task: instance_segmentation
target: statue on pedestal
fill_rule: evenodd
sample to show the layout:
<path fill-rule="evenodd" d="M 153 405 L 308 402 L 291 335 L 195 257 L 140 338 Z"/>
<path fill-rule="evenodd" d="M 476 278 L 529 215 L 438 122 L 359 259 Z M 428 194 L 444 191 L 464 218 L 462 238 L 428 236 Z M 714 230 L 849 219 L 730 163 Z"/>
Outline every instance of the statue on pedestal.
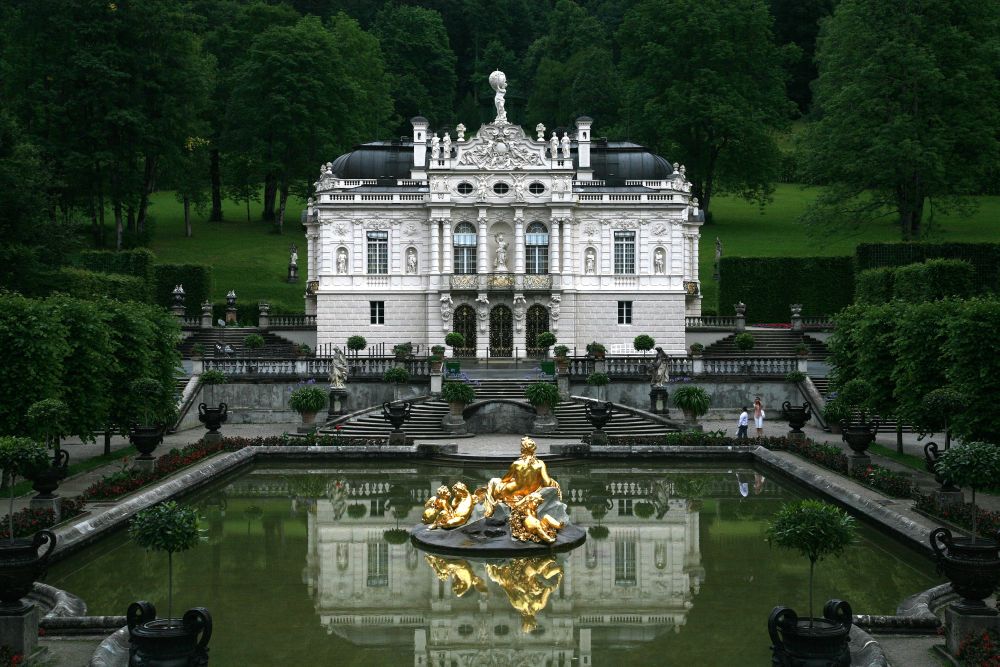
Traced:
<path fill-rule="evenodd" d="M 499 124 L 505 124 L 508 122 L 505 107 L 505 96 L 507 85 L 506 75 L 502 71 L 496 70 L 489 75 L 489 82 L 495 93 L 494 101 L 497 113 L 494 123 Z"/>
<path fill-rule="evenodd" d="M 495 260 L 495 270 L 498 272 L 507 272 L 508 268 L 506 263 L 507 257 L 508 244 L 504 239 L 503 233 L 498 233 L 495 237 L 497 245 Z"/>
<path fill-rule="evenodd" d="M 666 386 L 669 382 L 669 358 L 660 346 L 656 346 L 656 357 L 651 366 L 651 380 L 650 384 L 655 387 L 661 387 Z"/>
<path fill-rule="evenodd" d="M 345 353 L 339 347 L 335 347 L 331 361 L 331 367 L 329 379 L 330 383 L 332 389 L 343 389 L 346 385 L 348 373 L 348 365 Z"/>

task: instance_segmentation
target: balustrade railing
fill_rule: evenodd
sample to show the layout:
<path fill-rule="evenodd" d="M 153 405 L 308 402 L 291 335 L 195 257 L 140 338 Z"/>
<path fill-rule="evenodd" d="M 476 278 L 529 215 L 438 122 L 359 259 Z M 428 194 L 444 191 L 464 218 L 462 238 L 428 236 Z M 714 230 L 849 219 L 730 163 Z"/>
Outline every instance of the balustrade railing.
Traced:
<path fill-rule="evenodd" d="M 327 357 L 269 358 L 249 357 L 207 358 L 203 360 L 204 370 L 218 370 L 228 377 L 282 377 L 315 378 L 328 377 L 331 369 L 332 359 Z M 394 357 L 347 356 L 348 378 L 381 378 L 386 371 L 395 366 L 397 362 Z M 430 375 L 430 363 L 425 359 L 410 359 L 402 362 L 412 378 L 426 377 Z"/>
<path fill-rule="evenodd" d="M 783 376 L 790 372 L 798 370 L 798 358 L 759 357 L 755 358 L 749 357 L 747 358 L 707 358 L 703 359 L 705 375 L 743 375 L 766 376 Z"/>
<path fill-rule="evenodd" d="M 691 329 L 701 328 L 702 329 L 715 329 L 730 330 L 735 329 L 737 322 L 737 317 L 705 316 L 699 316 L 697 317 L 685 317 L 685 324 L 686 328 Z"/>
<path fill-rule="evenodd" d="M 192 317 L 184 316 L 181 323 L 183 327 L 196 327 L 194 328 L 200 327 L 201 323 L 201 317 Z"/>
<path fill-rule="evenodd" d="M 693 357 L 668 357 L 669 375 L 675 378 L 681 376 L 726 376 L 731 375 L 782 376 L 792 371 L 798 370 L 798 358 L 763 357 L 735 358 L 701 358 L 696 361 Z M 584 379 L 597 370 L 599 362 L 603 364 L 604 371 L 610 378 L 625 379 L 649 378 L 655 358 L 651 355 L 606 356 L 602 363 L 588 357 L 568 357 L 568 373 L 572 379 Z"/>
<path fill-rule="evenodd" d="M 553 276 L 548 274 L 484 273 L 482 274 L 453 274 L 449 276 L 450 287 L 454 290 L 480 290 L 506 291 L 523 289 L 530 290 L 547 290 L 553 288 Z"/>
<path fill-rule="evenodd" d="M 819 317 L 802 317 L 801 319 L 804 328 L 808 330 L 833 330 L 835 326 L 831 318 L 826 316 L 821 316 Z"/>
<path fill-rule="evenodd" d="M 283 315 L 279 314 L 275 315 L 273 314 L 269 316 L 269 323 L 268 328 L 311 328 L 316 326 L 316 315 L 294 314 Z"/>

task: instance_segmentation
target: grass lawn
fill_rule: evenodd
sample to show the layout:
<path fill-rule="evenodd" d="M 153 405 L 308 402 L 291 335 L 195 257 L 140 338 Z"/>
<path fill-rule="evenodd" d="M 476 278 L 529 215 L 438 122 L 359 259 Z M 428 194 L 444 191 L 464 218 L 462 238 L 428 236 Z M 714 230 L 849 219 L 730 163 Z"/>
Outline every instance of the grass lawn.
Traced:
<path fill-rule="evenodd" d="M 863 242 L 893 242 L 901 240 L 898 228 L 890 223 L 868 228 L 863 233 L 834 237 L 812 236 L 804 225 L 798 224 L 796 220 L 816 194 L 816 189 L 793 184 L 777 184 L 773 202 L 762 209 L 737 197 L 717 197 L 713 199 L 713 222 L 701 229 L 699 264 L 703 295 L 703 311 L 710 311 L 716 307 L 718 296 L 718 283 L 712 279 L 716 236 L 722 240 L 724 256 L 829 256 L 853 254 L 856 245 Z M 1000 197 L 980 197 L 978 211 L 967 219 L 957 216 L 937 216 L 926 240 L 934 242 L 1000 242 Z M 722 307 L 720 315 L 733 315 L 732 306 L 728 304 Z"/>
<path fill-rule="evenodd" d="M 213 301 L 222 302 L 229 289 L 235 289 L 241 303 L 271 302 L 273 312 L 302 312 L 307 264 L 304 230 L 299 222 L 302 201 L 289 199 L 284 235 L 271 233 L 271 226 L 260 221 L 261 204 L 251 204 L 251 222 L 247 222 L 245 207 L 240 203 L 226 200 L 223 223 L 206 222 L 207 214 L 192 213 L 194 237 L 184 237 L 182 208 L 171 192 L 164 192 L 153 195 L 151 213 L 156 223 L 152 248 L 162 262 L 209 263 L 213 268 Z M 850 255 L 859 242 L 898 241 L 900 236 L 896 227 L 889 223 L 865 229 L 863 233 L 832 238 L 811 235 L 796 219 L 815 195 L 815 189 L 789 184 L 778 184 L 774 196 L 774 201 L 763 209 L 734 197 L 715 197 L 713 223 L 702 228 L 700 259 L 704 311 L 711 312 L 717 307 L 718 283 L 712 279 L 715 237 L 722 239 L 725 256 L 783 256 Z M 928 241 L 966 242 L 1000 241 L 1000 197 L 981 197 L 978 211 L 972 217 L 937 216 Z M 285 283 L 290 243 L 298 244 L 300 283 Z M 732 307 L 726 306 L 721 314 L 728 315 Z"/>

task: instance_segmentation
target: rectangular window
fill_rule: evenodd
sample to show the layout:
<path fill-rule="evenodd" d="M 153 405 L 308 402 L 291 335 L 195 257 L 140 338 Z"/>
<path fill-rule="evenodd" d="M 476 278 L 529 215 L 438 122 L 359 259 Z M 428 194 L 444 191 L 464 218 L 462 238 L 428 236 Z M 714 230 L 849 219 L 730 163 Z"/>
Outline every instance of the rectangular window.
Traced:
<path fill-rule="evenodd" d="M 367 231 L 368 274 L 388 274 L 388 232 L 384 231 Z"/>
<path fill-rule="evenodd" d="M 624 324 L 628 325 L 632 324 L 632 301 L 618 301 L 618 324 Z"/>
<path fill-rule="evenodd" d="M 367 545 L 367 587 L 383 587 L 388 586 L 388 544 L 382 541 L 377 542 L 369 542 Z"/>
<path fill-rule="evenodd" d="M 615 540 L 615 586 L 635 586 L 637 582 L 636 577 L 636 541 Z"/>
<path fill-rule="evenodd" d="M 370 301 L 370 324 L 385 324 L 385 320 L 384 301 Z"/>
<path fill-rule="evenodd" d="M 616 274 L 635 274 L 635 232 L 627 231 L 616 231 L 614 234 L 614 261 Z"/>
<path fill-rule="evenodd" d="M 526 274 L 537 274 L 541 275 L 548 274 L 548 247 L 540 245 L 528 245 L 526 248 Z"/>
<path fill-rule="evenodd" d="M 454 248 L 454 274 L 474 274 L 477 272 L 476 261 L 476 246 L 456 246 Z"/>
<path fill-rule="evenodd" d="M 371 498 L 369 515 L 372 517 L 381 517 L 385 515 L 385 510 L 386 500 L 381 498 L 377 498 L 372 500 Z"/>

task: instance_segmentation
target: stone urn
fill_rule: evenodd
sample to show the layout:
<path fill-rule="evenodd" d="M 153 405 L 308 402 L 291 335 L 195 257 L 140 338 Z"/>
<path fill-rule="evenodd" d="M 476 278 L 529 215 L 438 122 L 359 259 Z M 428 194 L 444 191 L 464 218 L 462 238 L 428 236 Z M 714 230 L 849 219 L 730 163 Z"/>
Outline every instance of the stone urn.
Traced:
<path fill-rule="evenodd" d="M 879 426 L 879 420 L 875 419 L 869 422 L 865 422 L 862 414 L 862 420 L 857 422 L 851 421 L 845 419 L 840 421 L 842 439 L 851 449 L 855 456 L 865 456 L 867 450 L 876 437 Z"/>
<path fill-rule="evenodd" d="M 930 533 L 930 542 L 936 556 L 938 571 L 949 579 L 953 589 L 962 599 L 951 607 L 958 613 L 986 616 L 996 616 L 997 611 L 988 607 L 983 600 L 992 594 L 1000 581 L 1000 531 L 995 539 L 956 537 L 946 528 L 940 527 Z"/>
<path fill-rule="evenodd" d="M 924 448 L 925 456 L 925 469 L 930 473 L 934 475 L 937 482 L 941 487 L 940 493 L 957 493 L 961 490 L 951 482 L 937 473 L 936 469 L 939 456 L 939 446 L 933 441 L 926 444 Z"/>
<path fill-rule="evenodd" d="M 800 406 L 793 406 L 789 401 L 785 401 L 782 405 L 782 409 L 791 429 L 790 435 L 799 436 L 803 435 L 802 427 L 812 416 L 810 403 L 804 403 Z"/>
<path fill-rule="evenodd" d="M 218 407 L 210 407 L 205 403 L 200 403 L 198 409 L 199 419 L 208 430 L 208 434 L 215 436 L 219 435 L 219 427 L 228 420 L 228 407 L 226 403 L 220 402 Z"/>
<path fill-rule="evenodd" d="M 393 429 L 389 437 L 389 445 L 405 445 L 405 436 L 401 426 L 409 419 L 412 406 L 412 402 L 404 402 L 395 404 L 387 401 L 383 403 L 383 418 L 392 425 Z"/>
<path fill-rule="evenodd" d="M 823 611 L 823 618 L 799 618 L 794 610 L 783 606 L 774 607 L 768 619 L 768 630 L 772 643 L 773 667 L 848 667 L 852 664 L 848 641 L 852 620 L 852 611 L 848 602 L 834 599 L 827 602 Z"/>
<path fill-rule="evenodd" d="M 54 493 L 58 487 L 61 480 L 67 476 L 68 470 L 69 453 L 64 449 L 60 448 L 50 466 L 33 472 L 29 477 L 33 484 L 33 489 L 37 492 L 36 499 L 52 499 L 56 497 Z"/>
<path fill-rule="evenodd" d="M 31 592 L 34 582 L 43 578 L 46 572 L 50 557 L 56 545 L 56 536 L 50 530 L 39 530 L 32 538 L 0 539 L 0 615 L 22 613 L 30 607 L 20 600 Z M 39 556 L 38 549 L 47 544 L 45 551 Z"/>
<path fill-rule="evenodd" d="M 607 436 L 603 429 L 612 418 L 613 414 L 613 404 L 610 402 L 588 402 L 585 406 L 585 416 L 594 429 L 591 435 L 591 444 L 598 445 L 607 444 Z"/>
<path fill-rule="evenodd" d="M 207 609 L 198 607 L 188 610 L 181 619 L 157 619 L 155 607 L 149 602 L 141 601 L 130 604 L 126 615 L 130 638 L 129 663 L 130 667 L 204 667 L 208 665 L 208 646 L 212 633 L 212 619 Z"/>
<path fill-rule="evenodd" d="M 137 424 L 133 424 L 130 428 L 129 433 L 129 438 L 130 442 L 137 450 L 141 454 L 136 459 L 149 460 L 153 460 L 152 453 L 163 440 L 164 425 L 150 426 L 141 426 Z"/>

